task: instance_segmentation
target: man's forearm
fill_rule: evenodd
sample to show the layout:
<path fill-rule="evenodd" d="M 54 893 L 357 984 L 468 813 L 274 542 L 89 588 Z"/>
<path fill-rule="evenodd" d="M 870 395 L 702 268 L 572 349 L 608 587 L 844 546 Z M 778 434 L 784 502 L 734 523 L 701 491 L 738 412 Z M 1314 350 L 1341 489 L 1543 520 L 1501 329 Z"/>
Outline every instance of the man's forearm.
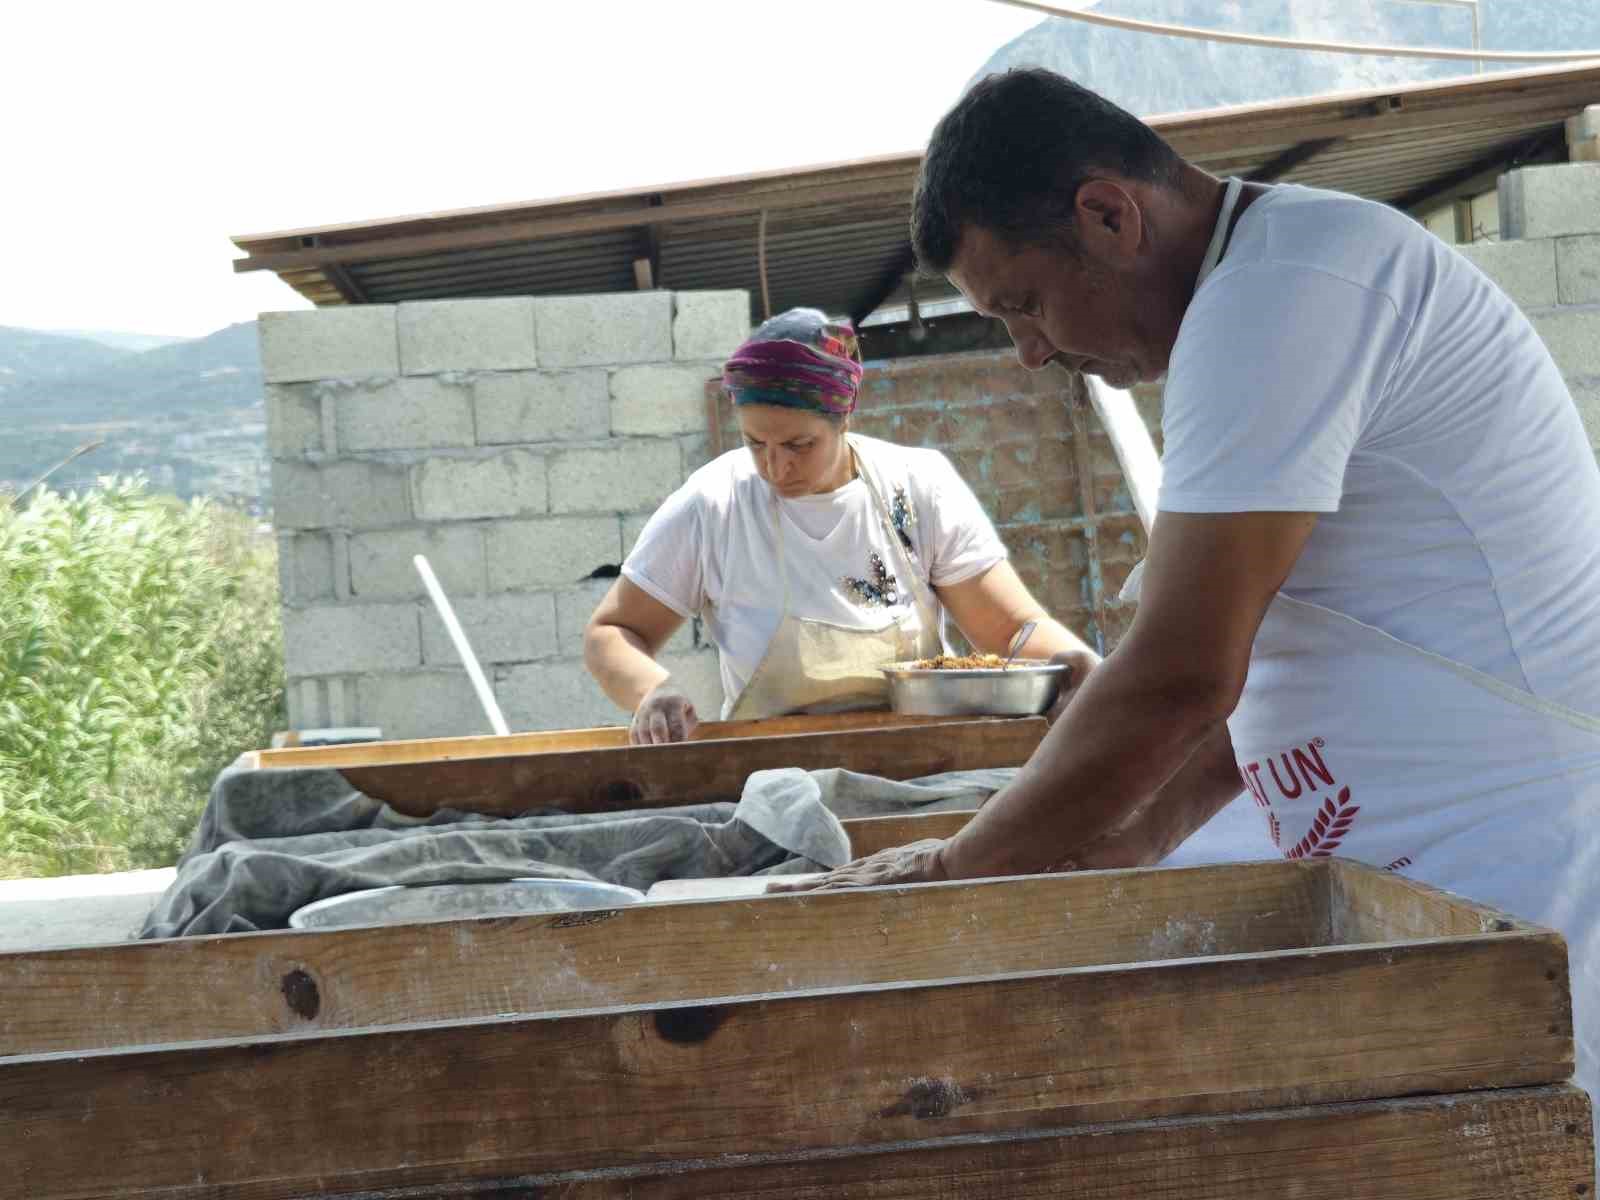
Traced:
<path fill-rule="evenodd" d="M 1072 861 L 1077 869 L 1106 869 L 1148 866 L 1159 863 L 1228 804 L 1243 790 L 1226 724 L 1203 743 L 1177 773 L 1160 790 L 1154 798 L 1117 829 L 1087 847 Z"/>
<path fill-rule="evenodd" d="M 1072 863 L 1092 845 L 1118 832 L 1177 775 L 1198 749 L 1220 730 L 1237 694 L 1202 677 L 1178 678 L 1162 667 L 1168 656 L 1127 644 L 1095 670 L 1015 780 L 993 797 L 941 853 L 941 866 L 953 878 L 1041 872 Z"/>

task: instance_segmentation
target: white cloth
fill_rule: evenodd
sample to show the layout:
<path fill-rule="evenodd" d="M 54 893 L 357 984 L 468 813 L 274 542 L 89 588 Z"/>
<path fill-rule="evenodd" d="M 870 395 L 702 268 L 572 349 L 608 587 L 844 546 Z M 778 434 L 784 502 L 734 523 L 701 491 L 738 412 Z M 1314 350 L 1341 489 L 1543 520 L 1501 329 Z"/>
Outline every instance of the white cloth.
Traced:
<path fill-rule="evenodd" d="M 682 617 L 701 617 L 719 652 L 726 713 L 743 690 L 779 626 L 783 608 L 771 511 L 772 491 L 757 473 L 748 449 L 728 452 L 694 473 L 651 517 L 622 567 L 622 575 Z M 867 488 L 859 478 L 833 494 L 778 500 L 792 608 L 797 615 L 853 628 L 878 629 L 902 617 L 909 635 L 920 631 L 911 589 L 900 585 L 903 558 L 894 553 Z M 949 586 L 974 577 L 1006 558 L 1006 550 L 971 490 L 938 450 L 904 447 L 852 434 L 849 439 L 864 467 L 873 474 L 898 526 L 905 526 L 925 585 Z M 871 560 L 875 553 L 894 580 L 894 604 L 862 603 L 863 591 L 843 581 L 856 580 L 867 590 L 884 586 Z"/>
<path fill-rule="evenodd" d="M 1600 1089 L 1600 717 L 1600 610 L 1600 475 L 1564 383 L 1525 317 L 1476 270 L 1405 217 L 1364 202 L 1294 187 L 1275 189 L 1244 213 L 1223 263 L 1200 282 L 1173 355 L 1166 402 L 1165 511 L 1313 511 L 1323 513 L 1304 553 L 1270 606 L 1254 644 L 1245 691 L 1228 725 L 1248 796 L 1226 810 L 1232 819 L 1253 802 L 1271 840 L 1287 858 L 1343 854 L 1434 884 L 1560 930 L 1569 943 L 1580 1086 Z"/>

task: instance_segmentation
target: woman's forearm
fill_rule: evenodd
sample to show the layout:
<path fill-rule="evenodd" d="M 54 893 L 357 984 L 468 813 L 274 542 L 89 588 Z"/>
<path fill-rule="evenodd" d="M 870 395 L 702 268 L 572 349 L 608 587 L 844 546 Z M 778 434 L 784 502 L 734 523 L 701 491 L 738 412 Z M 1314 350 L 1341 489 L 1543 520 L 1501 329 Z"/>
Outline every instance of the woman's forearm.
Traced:
<path fill-rule="evenodd" d="M 1018 653 L 1018 657 L 1034 659 L 1047 659 L 1058 653 L 1075 652 L 1096 653 L 1093 649 L 1064 626 L 1041 611 L 1037 618 L 1038 624 Z M 1015 637 L 1015 629 L 1011 636 Z"/>
<path fill-rule="evenodd" d="M 585 665 L 608 697 L 621 708 L 632 713 L 648 693 L 671 675 L 667 670 L 654 660 L 643 639 L 637 633 L 620 626 L 608 624 L 591 624 L 586 631 L 584 647 Z"/>

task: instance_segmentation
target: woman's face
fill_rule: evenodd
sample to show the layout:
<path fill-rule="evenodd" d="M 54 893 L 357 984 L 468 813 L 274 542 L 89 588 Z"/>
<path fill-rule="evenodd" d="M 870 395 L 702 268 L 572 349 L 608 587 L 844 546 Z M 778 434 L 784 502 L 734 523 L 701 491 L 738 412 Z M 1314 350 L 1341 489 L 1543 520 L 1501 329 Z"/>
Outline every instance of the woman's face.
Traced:
<path fill-rule="evenodd" d="M 850 479 L 849 452 L 844 436 L 848 421 L 835 422 L 815 411 L 777 406 L 750 404 L 736 406 L 735 413 L 759 475 L 782 496 L 789 497 L 828 492 L 842 486 Z"/>

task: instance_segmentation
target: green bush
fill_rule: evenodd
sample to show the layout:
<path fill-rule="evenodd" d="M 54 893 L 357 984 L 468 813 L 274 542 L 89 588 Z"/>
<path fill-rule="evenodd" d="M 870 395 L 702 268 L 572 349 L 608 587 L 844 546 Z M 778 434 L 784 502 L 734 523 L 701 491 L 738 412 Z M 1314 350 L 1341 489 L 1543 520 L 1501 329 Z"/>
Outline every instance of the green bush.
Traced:
<path fill-rule="evenodd" d="M 285 720 L 274 548 L 245 514 L 203 502 L 187 504 L 149 492 L 139 480 L 110 480 L 85 494 L 38 493 L 20 509 L 0 502 L 0 877 L 170 865 L 184 848 L 215 774 L 243 750 L 260 747 Z"/>

